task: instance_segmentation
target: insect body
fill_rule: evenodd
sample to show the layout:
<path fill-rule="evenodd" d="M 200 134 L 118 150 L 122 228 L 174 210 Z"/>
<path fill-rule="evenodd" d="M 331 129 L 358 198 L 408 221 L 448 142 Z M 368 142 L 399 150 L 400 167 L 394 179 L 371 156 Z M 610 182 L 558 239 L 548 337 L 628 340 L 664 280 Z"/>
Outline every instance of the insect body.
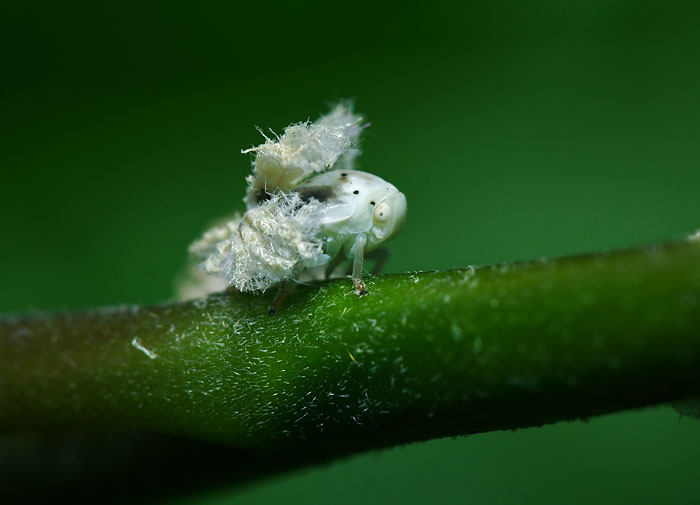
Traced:
<path fill-rule="evenodd" d="M 353 259 L 353 278 L 355 287 L 359 294 L 366 294 L 366 288 L 362 280 L 362 267 L 364 254 L 372 251 L 399 232 L 404 222 L 406 213 L 406 198 L 397 188 L 378 177 L 368 173 L 352 170 L 336 170 L 317 175 L 301 185 L 295 190 L 306 200 L 316 199 L 322 203 L 323 207 L 319 217 L 321 232 L 324 237 L 324 253 L 330 259 L 340 254 Z"/>
<path fill-rule="evenodd" d="M 351 169 L 362 119 L 351 113 L 347 107 L 340 105 L 314 123 L 302 123 L 288 127 L 282 136 L 247 151 L 255 153 L 254 172 L 248 179 L 249 187 L 245 200 L 248 211 L 212 229 L 190 247 L 190 251 L 204 272 L 222 277 L 239 291 L 261 292 L 278 283 L 298 278 L 305 270 L 326 266 L 328 273 L 343 258 L 353 259 L 353 281 L 356 292 L 361 296 L 367 292 L 362 276 L 362 267 L 365 254 L 376 249 L 399 232 L 406 216 L 406 198 L 397 188 L 377 176 Z"/>

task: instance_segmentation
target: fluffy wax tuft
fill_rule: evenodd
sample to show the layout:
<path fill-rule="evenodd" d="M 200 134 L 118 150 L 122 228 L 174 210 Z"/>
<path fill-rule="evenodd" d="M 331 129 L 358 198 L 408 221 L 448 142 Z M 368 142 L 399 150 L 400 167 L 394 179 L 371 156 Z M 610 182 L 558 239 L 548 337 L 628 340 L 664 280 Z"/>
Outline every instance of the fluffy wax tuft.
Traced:
<path fill-rule="evenodd" d="M 303 268 L 317 265 L 324 256 L 320 225 L 321 204 L 314 200 L 304 203 L 297 192 L 275 194 L 259 206 L 250 210 L 243 216 L 238 215 L 222 226 L 212 229 L 190 247 L 190 253 L 200 261 L 199 268 L 207 273 L 223 277 L 239 291 L 261 292 L 282 281 L 294 278 Z"/>
<path fill-rule="evenodd" d="M 356 147 L 362 127 L 360 116 L 353 114 L 349 104 L 339 104 L 328 114 L 319 118 L 315 123 L 307 122 L 295 124 L 286 128 L 283 135 L 273 140 L 265 136 L 266 142 L 256 147 L 242 151 L 244 153 L 252 152 L 256 154 L 253 163 L 253 174 L 247 178 L 249 186 L 245 201 L 249 209 L 258 205 L 259 197 L 263 192 L 290 191 L 304 179 L 313 174 L 331 168 L 338 162 L 343 170 L 352 168 L 353 160 L 359 152 Z"/>

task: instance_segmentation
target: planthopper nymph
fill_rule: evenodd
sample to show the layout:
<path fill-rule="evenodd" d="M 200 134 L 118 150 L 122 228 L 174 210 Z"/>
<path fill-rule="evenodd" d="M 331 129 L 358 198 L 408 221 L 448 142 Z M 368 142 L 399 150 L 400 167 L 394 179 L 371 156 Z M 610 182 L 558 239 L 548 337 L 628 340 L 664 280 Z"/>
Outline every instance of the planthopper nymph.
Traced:
<path fill-rule="evenodd" d="M 202 272 L 224 279 L 227 285 L 244 292 L 262 292 L 275 285 L 281 285 L 280 293 L 270 309 L 271 314 L 304 272 L 322 271 L 329 277 L 344 260 L 352 260 L 352 278 L 355 293 L 362 296 L 368 292 L 363 277 L 363 262 L 369 252 L 374 255 L 380 269 L 388 254 L 379 247 L 399 232 L 406 217 L 406 198 L 395 186 L 372 174 L 353 169 L 360 134 L 364 127 L 361 117 L 353 113 L 348 105 L 341 104 L 314 122 L 304 122 L 288 126 L 281 136 L 265 137 L 265 143 L 242 152 L 254 154 L 252 175 L 247 177 L 248 188 L 245 197 L 246 211 L 211 229 L 190 246 L 190 254 Z"/>

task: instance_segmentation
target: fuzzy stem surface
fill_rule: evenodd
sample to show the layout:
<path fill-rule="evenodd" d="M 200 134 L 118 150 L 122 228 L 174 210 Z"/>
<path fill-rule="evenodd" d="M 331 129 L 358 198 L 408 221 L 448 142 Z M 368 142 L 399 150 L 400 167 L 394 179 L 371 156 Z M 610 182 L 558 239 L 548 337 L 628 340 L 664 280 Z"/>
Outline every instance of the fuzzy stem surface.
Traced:
<path fill-rule="evenodd" d="M 0 430 L 139 430 L 190 437 L 244 449 L 304 450 L 310 453 L 340 454 L 437 437 L 534 426 L 668 401 L 700 393 L 700 243 L 688 241 L 618 252 L 448 271 L 379 276 L 366 279 L 369 296 L 356 297 L 350 279 L 301 286 L 275 317 L 267 313 L 272 297 L 226 292 L 188 302 L 146 307 L 121 307 L 80 312 L 4 317 L 0 322 Z"/>

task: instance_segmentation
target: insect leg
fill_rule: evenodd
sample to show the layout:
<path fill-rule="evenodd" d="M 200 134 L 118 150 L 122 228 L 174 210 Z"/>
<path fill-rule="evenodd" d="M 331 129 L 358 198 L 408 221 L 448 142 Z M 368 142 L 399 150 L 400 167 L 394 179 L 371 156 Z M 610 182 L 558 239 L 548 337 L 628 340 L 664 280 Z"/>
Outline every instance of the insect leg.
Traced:
<path fill-rule="evenodd" d="M 377 275 L 381 273 L 386 265 L 391 255 L 390 249 L 376 249 L 366 255 L 366 258 L 370 260 L 375 261 L 375 265 L 372 271 L 372 275 Z"/>
<path fill-rule="evenodd" d="M 269 307 L 268 311 L 270 315 L 276 315 L 279 308 L 282 304 L 293 292 L 297 283 L 286 281 L 281 284 L 279 289 L 272 303 Z"/>
<path fill-rule="evenodd" d="M 350 251 L 353 256 L 353 268 L 352 275 L 354 287 L 356 292 L 359 296 L 363 296 L 367 294 L 367 289 L 362 277 L 364 254 L 364 250 L 367 240 L 363 233 L 358 234 Z"/>
<path fill-rule="evenodd" d="M 329 279 L 333 273 L 342 262 L 346 259 L 344 255 L 342 249 L 328 264 L 325 269 L 325 279 Z"/>

